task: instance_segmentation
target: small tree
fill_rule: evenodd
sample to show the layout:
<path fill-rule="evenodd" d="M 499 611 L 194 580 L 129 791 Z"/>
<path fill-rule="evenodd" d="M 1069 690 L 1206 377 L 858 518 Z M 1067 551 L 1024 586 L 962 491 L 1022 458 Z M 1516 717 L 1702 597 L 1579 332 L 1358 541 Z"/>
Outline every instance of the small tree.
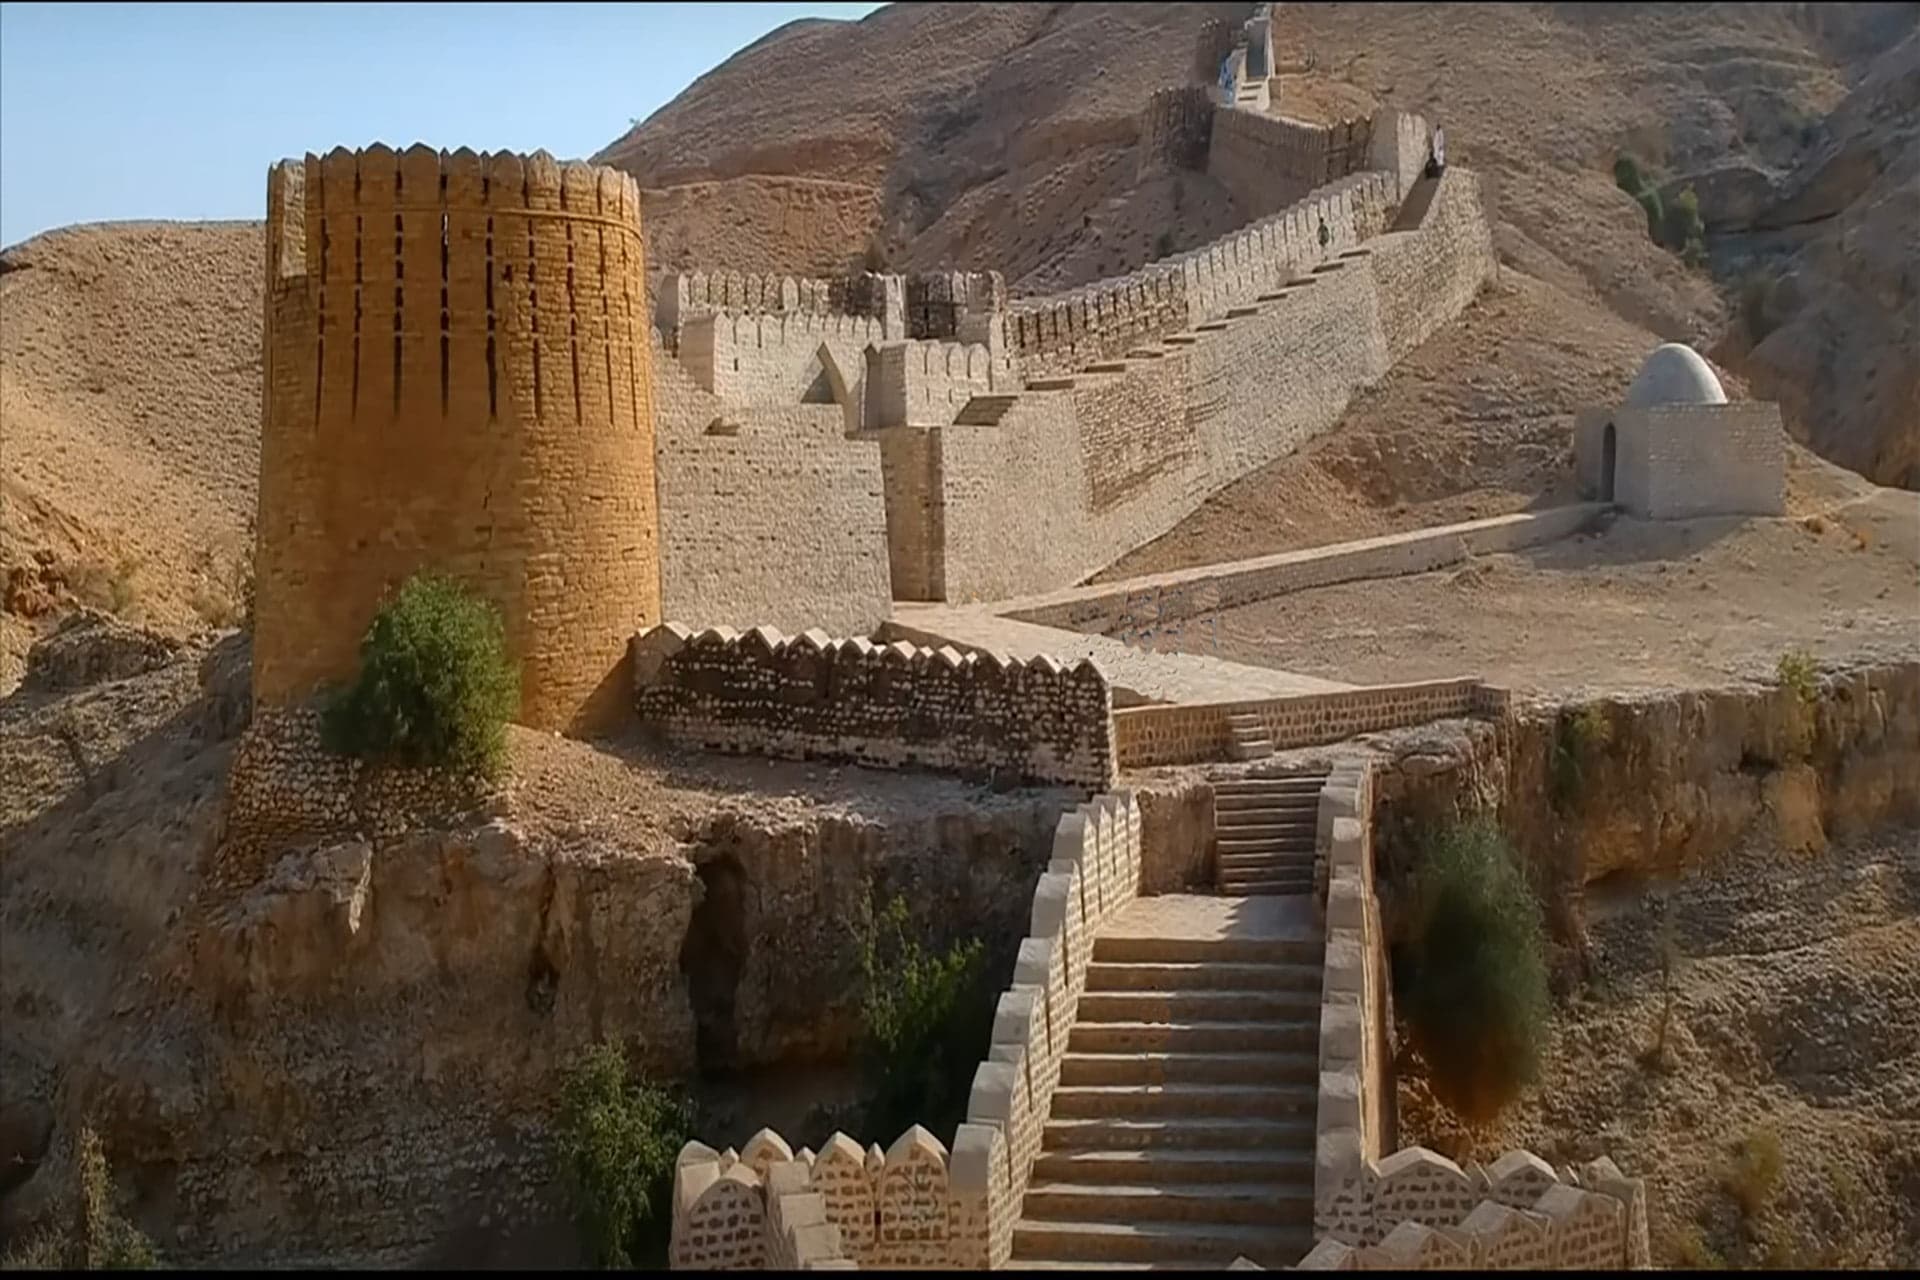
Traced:
<path fill-rule="evenodd" d="M 0 1259 L 0 1270 L 68 1270 L 147 1269 L 158 1266 L 155 1250 L 147 1237 L 112 1208 L 112 1176 L 102 1142 L 91 1127 L 83 1127 L 76 1143 L 72 1201 L 62 1213 L 67 1224 L 64 1233 L 56 1226 L 39 1231 Z"/>
<path fill-rule="evenodd" d="M 984 1055 L 991 1031 L 992 1003 L 985 986 L 984 947 L 977 938 L 957 943 L 939 955 L 930 954 L 912 933 L 905 900 L 897 896 L 862 924 L 861 938 L 863 1065 L 868 1097 L 867 1131 L 887 1140 L 917 1122 L 950 1143 L 964 1114 L 973 1072 Z"/>
<path fill-rule="evenodd" d="M 631 1078 L 622 1048 L 610 1041 L 584 1051 L 569 1071 L 563 1088 L 556 1146 L 567 1182 L 574 1195 L 582 1233 L 601 1267 L 629 1268 L 650 1255 L 660 1255 L 670 1217 L 671 1184 L 675 1158 L 692 1135 L 692 1108 L 686 1100 L 641 1078 Z"/>
<path fill-rule="evenodd" d="M 1664 217 L 1663 203 L 1658 190 L 1648 186 L 1636 194 L 1636 199 L 1640 204 L 1646 217 L 1649 237 L 1657 244 L 1661 243 L 1661 234 Z"/>
<path fill-rule="evenodd" d="M 327 746 L 338 753 L 412 766 L 445 767 L 462 773 L 495 774 L 504 759 L 505 727 L 518 706 L 518 675 L 506 656 L 500 618 L 492 606 L 449 579 L 422 574 L 410 579 L 377 613 L 361 645 L 361 665 L 356 681 L 329 700 L 323 721 Z"/>
<path fill-rule="evenodd" d="M 1637 162 L 1631 155 L 1622 154 L 1615 160 L 1613 172 L 1616 185 L 1623 191 L 1637 198 L 1646 184 Z"/>
<path fill-rule="evenodd" d="M 1469 1124 L 1490 1119 L 1537 1076 L 1550 1011 L 1543 916 L 1503 837 L 1484 820 L 1444 829 L 1429 845 L 1414 882 L 1408 989 L 1403 999 L 1415 1048 L 1428 1067 L 1435 1096 Z"/>
<path fill-rule="evenodd" d="M 1664 235 L 1657 237 L 1669 248 L 1682 253 L 1703 252 L 1704 224 L 1700 214 L 1697 195 L 1693 187 L 1687 186 L 1678 193 L 1664 211 L 1663 226 Z"/>

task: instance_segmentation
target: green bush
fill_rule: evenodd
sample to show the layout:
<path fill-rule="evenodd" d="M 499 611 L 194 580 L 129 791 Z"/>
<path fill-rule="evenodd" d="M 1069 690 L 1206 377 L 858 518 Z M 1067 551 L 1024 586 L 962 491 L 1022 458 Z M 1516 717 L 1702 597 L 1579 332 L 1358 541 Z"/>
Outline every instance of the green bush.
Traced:
<path fill-rule="evenodd" d="M 964 940 L 935 956 L 911 932 L 906 902 L 895 896 L 884 909 L 862 922 L 860 959 L 862 976 L 862 1063 L 868 1101 L 863 1130 L 884 1143 L 918 1122 L 950 1145 L 965 1112 L 973 1075 L 986 1052 L 991 1032 L 994 994 L 987 989 L 983 944 L 977 939 Z"/>
<path fill-rule="evenodd" d="M 75 1154 L 75 1185 L 72 1203 L 61 1212 L 67 1221 L 64 1233 L 57 1226 L 34 1233 L 0 1259 L 0 1270 L 69 1270 L 152 1269 L 159 1264 L 151 1241 L 112 1208 L 112 1180 L 102 1141 L 90 1127 L 82 1127 Z"/>
<path fill-rule="evenodd" d="M 464 773 L 495 774 L 504 759 L 505 727 L 518 707 L 518 677 L 505 652 L 501 622 L 495 608 L 451 580 L 423 574 L 410 579 L 377 613 L 362 642 L 360 671 L 354 683 L 333 695 L 325 709 L 323 723 L 328 747 L 338 753 L 403 765 L 443 767 Z"/>
<path fill-rule="evenodd" d="M 1721 1172 L 1721 1184 L 1739 1206 L 1744 1217 L 1750 1218 L 1761 1212 L 1772 1200 L 1783 1166 L 1782 1148 L 1778 1138 L 1771 1130 L 1762 1128 L 1751 1132 L 1738 1144 L 1733 1159 Z"/>
<path fill-rule="evenodd" d="M 644 1260 L 663 1264 L 671 1219 L 672 1174 L 679 1151 L 693 1136 L 692 1106 L 684 1099 L 629 1072 L 622 1048 L 610 1041 L 585 1051 L 573 1064 L 563 1086 L 556 1147 L 566 1181 L 573 1194 L 583 1237 L 600 1267 L 629 1268 Z"/>
<path fill-rule="evenodd" d="M 1637 162 L 1632 156 L 1622 154 L 1615 160 L 1613 171 L 1614 179 L 1619 189 L 1637 198 L 1647 185 Z"/>
<path fill-rule="evenodd" d="M 1793 691 L 1803 705 L 1810 706 L 1818 700 L 1818 664 L 1811 654 L 1803 650 L 1795 649 L 1783 653 L 1778 662 L 1777 671 L 1779 685 Z"/>
<path fill-rule="evenodd" d="M 1703 246 L 1704 226 L 1699 210 L 1697 195 L 1692 187 L 1688 186 L 1680 191 L 1664 212 L 1662 236 L 1658 237 L 1665 246 L 1678 252 L 1683 252 Z"/>
<path fill-rule="evenodd" d="M 1657 189 L 1649 187 L 1639 192 L 1636 197 L 1644 212 L 1647 222 L 1649 236 L 1656 244 L 1660 243 L 1662 226 L 1664 221 L 1664 212 L 1661 198 Z"/>
<path fill-rule="evenodd" d="M 1400 995 L 1414 1046 L 1427 1067 L 1434 1096 L 1470 1125 L 1488 1121 L 1537 1076 L 1550 1015 L 1544 927 L 1540 905 L 1529 889 L 1503 836 L 1483 820 L 1445 828 L 1430 842 L 1414 878 L 1405 991 Z"/>
<path fill-rule="evenodd" d="M 1611 742 L 1611 726 L 1603 710 L 1594 704 L 1571 711 L 1563 711 L 1556 722 L 1550 782 L 1550 798 L 1556 812 L 1567 812 L 1583 791 L 1588 768 L 1599 759 Z"/>

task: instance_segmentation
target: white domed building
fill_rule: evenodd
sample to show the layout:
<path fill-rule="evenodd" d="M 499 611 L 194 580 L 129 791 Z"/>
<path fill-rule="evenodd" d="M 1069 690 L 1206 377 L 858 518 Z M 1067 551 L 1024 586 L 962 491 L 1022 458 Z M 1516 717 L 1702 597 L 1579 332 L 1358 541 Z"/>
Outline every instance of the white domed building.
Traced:
<path fill-rule="evenodd" d="M 1778 406 L 1767 402 L 1729 402 L 1713 369 L 1692 348 L 1671 342 L 1655 349 L 1646 359 L 1619 406 L 1580 410 L 1575 422 L 1575 464 L 1580 491 L 1587 498 L 1614 503 L 1631 515 L 1653 519 L 1680 519 L 1721 515 L 1783 515 L 1786 442 Z"/>

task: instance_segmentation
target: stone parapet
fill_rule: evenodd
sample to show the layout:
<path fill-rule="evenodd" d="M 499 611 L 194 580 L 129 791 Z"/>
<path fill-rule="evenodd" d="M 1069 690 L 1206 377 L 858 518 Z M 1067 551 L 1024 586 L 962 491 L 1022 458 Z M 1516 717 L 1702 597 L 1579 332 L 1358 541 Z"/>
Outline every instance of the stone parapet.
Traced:
<path fill-rule="evenodd" d="M 634 703 L 643 725 L 676 746 L 779 757 L 836 759 L 878 768 L 926 768 L 1015 782 L 1105 787 L 1114 779 L 1111 691 L 1105 676 L 1091 659 L 1067 667 L 1048 656 L 1017 663 L 983 651 L 963 655 L 948 647 L 933 651 L 903 641 L 879 646 L 862 638 L 834 640 L 815 630 L 791 638 L 764 626 L 743 632 L 712 627 L 697 634 L 670 622 L 633 637 Z"/>

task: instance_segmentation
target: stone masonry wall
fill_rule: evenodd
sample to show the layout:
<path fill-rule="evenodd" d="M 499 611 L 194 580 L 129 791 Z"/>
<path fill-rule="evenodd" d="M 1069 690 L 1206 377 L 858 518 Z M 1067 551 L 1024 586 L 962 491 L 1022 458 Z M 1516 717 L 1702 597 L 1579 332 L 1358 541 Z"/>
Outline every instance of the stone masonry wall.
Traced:
<path fill-rule="evenodd" d="M 1168 170 L 1200 171 L 1205 167 L 1215 108 L 1211 95 L 1205 87 L 1196 85 L 1159 90 L 1153 94 L 1139 117 L 1138 175 L 1142 177 Z"/>
<path fill-rule="evenodd" d="M 1485 1167 L 1471 1163 L 1464 1167 L 1423 1148 L 1414 1146 L 1377 1161 L 1361 1161 L 1334 1198 L 1332 1212 L 1323 1220 L 1316 1214 L 1316 1230 L 1322 1237 L 1297 1270 L 1418 1270 L 1439 1269 L 1607 1271 L 1650 1268 L 1645 1183 L 1626 1176 L 1604 1155 L 1578 1168 L 1555 1169 L 1530 1151 L 1513 1150 Z"/>
<path fill-rule="evenodd" d="M 633 629 L 660 617 L 651 370 L 638 190 L 632 179 L 609 168 L 556 164 L 543 152 L 530 157 L 376 147 L 275 165 L 269 176 L 264 377 L 253 677 L 256 703 L 289 703 L 355 670 L 359 641 L 384 595 L 417 570 L 437 570 L 467 583 L 500 609 L 508 650 L 521 667 L 521 722 L 544 729 L 588 728 L 619 712 L 617 667 Z"/>
<path fill-rule="evenodd" d="M 1317 229 L 1323 212 L 1349 231 L 1384 216 L 1384 176 L 1370 174 L 1321 195 L 1286 217 L 1251 232 L 1210 287 L 1214 298 L 1245 293 L 1249 301 L 1140 357 L 1029 385 L 991 425 L 973 425 L 972 415 L 938 433 L 928 444 L 939 452 L 940 511 L 939 577 L 946 600 L 995 599 L 1063 588 L 1172 527 L 1211 494 L 1248 471 L 1287 453 L 1336 423 L 1355 391 L 1384 374 L 1389 358 L 1371 252 L 1331 236 L 1329 248 L 1347 252 L 1293 282 L 1261 285 L 1261 274 L 1305 242 L 1318 254 Z M 1493 264 L 1483 225 L 1472 219 L 1474 176 L 1454 168 L 1441 179 L 1441 197 L 1460 200 L 1459 215 L 1404 234 L 1396 257 L 1461 255 L 1463 278 L 1484 277 Z M 1429 330 L 1464 306 L 1464 289 L 1438 295 L 1417 323 Z"/>
<path fill-rule="evenodd" d="M 1223 186 L 1249 218 L 1260 218 L 1291 204 L 1315 189 L 1368 167 L 1372 137 L 1372 120 L 1356 118 L 1325 126 L 1242 110 L 1220 111 L 1212 123 L 1205 171 Z"/>
<path fill-rule="evenodd" d="M 1106 678 L 1089 659 L 1068 668 L 1045 656 L 1026 662 L 897 644 L 878 646 L 860 638 L 836 641 L 815 630 L 790 638 L 763 626 L 742 634 L 718 627 L 696 634 L 667 623 L 633 638 L 634 702 L 643 724 L 676 746 L 779 757 L 839 759 L 881 768 L 919 767 L 1019 782 L 1104 787 L 1114 779 L 1111 694 Z"/>
<path fill-rule="evenodd" d="M 784 405 L 857 401 L 857 387 L 863 375 L 866 347 L 886 340 L 883 324 L 877 319 L 836 314 L 737 314 L 728 312 L 695 316 L 681 323 L 678 358 L 697 385 L 731 405 Z"/>
<path fill-rule="evenodd" d="M 1417 229 L 1387 233 L 1368 243 L 1369 261 L 1378 296 L 1380 323 L 1389 363 L 1398 361 L 1426 340 L 1441 323 L 1469 305 L 1496 267 L 1482 181 L 1479 175 L 1451 169 L 1440 184 Z"/>
<path fill-rule="evenodd" d="M 1664 406 L 1647 409 L 1620 409 L 1615 416 L 1622 456 L 1630 451 L 1644 469 L 1644 506 L 1628 508 L 1653 519 L 1687 519 L 1718 515 L 1783 515 L 1787 440 L 1777 403 L 1739 402 L 1721 405 Z"/>
<path fill-rule="evenodd" d="M 867 632 L 890 613 L 888 516 L 879 446 L 869 439 L 849 438 L 843 410 L 833 405 L 729 406 L 697 386 L 675 359 L 662 355 L 657 362 L 658 493 L 662 551 L 660 587 L 664 612 L 714 625 L 741 627 L 764 624 L 795 630 L 817 625 L 843 634 Z"/>
<path fill-rule="evenodd" d="M 1122 709 L 1114 712 L 1116 753 L 1122 770 L 1229 759 L 1233 739 L 1229 717 L 1241 714 L 1256 714 L 1279 750 L 1339 742 L 1356 735 L 1503 709 L 1507 694 L 1471 678 L 1410 684 L 1374 686 L 1340 692 L 1241 702 L 1158 705 Z"/>
<path fill-rule="evenodd" d="M 673 1269 L 1005 1269 L 1011 1260 L 1013 1230 L 1039 1149 L 1097 933 L 1139 895 L 1142 877 L 1141 807 L 1130 792 L 1102 794 L 1062 815 L 1055 831 L 1052 859 L 1033 892 L 1030 935 L 1020 944 L 1013 980 L 997 1006 L 990 1046 L 974 1077 L 966 1120 L 957 1130 L 952 1153 L 916 1125 L 884 1152 L 837 1133 L 817 1152 L 795 1151 L 778 1135 L 762 1129 L 739 1154 L 689 1142 L 676 1162 L 670 1259 Z"/>
<path fill-rule="evenodd" d="M 1004 359 L 997 362 L 986 345 L 929 340 L 891 343 L 871 348 L 864 354 L 864 424 L 873 428 L 938 426 L 948 424 L 973 397 L 1010 389 L 1013 374 Z"/>

